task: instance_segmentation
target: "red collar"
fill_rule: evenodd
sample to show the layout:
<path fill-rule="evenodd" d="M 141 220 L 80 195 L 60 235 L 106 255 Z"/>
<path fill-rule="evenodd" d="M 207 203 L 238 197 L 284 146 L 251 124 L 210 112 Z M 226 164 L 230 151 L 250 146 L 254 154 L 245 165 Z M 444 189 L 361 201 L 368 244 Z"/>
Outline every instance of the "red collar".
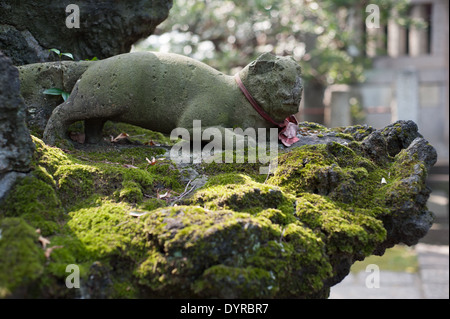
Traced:
<path fill-rule="evenodd" d="M 235 76 L 235 79 L 239 87 L 249 102 L 258 113 L 266 120 L 282 129 L 279 134 L 279 138 L 282 143 L 286 146 L 290 146 L 300 140 L 296 137 L 296 133 L 298 128 L 298 122 L 294 115 L 289 116 L 285 119 L 283 123 L 278 123 L 271 118 L 261 107 L 258 103 L 252 96 L 243 83 L 238 72 Z"/>
<path fill-rule="evenodd" d="M 235 79 L 241 90 L 255 110 L 266 120 L 271 123 L 279 127 L 283 127 L 285 125 L 276 122 L 264 111 L 258 103 L 252 96 L 243 83 L 239 75 L 239 73 L 235 74 Z"/>

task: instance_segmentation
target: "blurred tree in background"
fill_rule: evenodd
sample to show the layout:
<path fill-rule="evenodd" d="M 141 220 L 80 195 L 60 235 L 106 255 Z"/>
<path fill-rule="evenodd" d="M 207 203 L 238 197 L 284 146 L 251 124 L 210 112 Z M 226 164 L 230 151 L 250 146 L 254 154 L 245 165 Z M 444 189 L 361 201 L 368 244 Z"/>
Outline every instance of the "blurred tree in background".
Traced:
<path fill-rule="evenodd" d="M 325 85 L 337 83 L 349 83 L 363 80 L 363 69 L 370 65 L 364 53 L 365 34 L 355 29 L 351 19 L 359 12 L 364 18 L 369 14 L 364 11 L 370 1 L 340 0 L 324 0 L 320 1 L 302 0 L 250 0 L 246 1 L 230 0 L 175 0 L 168 19 L 158 27 L 157 34 L 164 35 L 158 39 L 149 39 L 137 45 L 142 49 L 178 53 L 198 59 L 226 73 L 232 73 L 233 69 L 244 66 L 263 52 L 271 52 L 278 55 L 291 55 L 301 63 L 306 77 L 312 78 Z M 407 7 L 407 1 L 382 0 L 375 3 L 380 7 L 381 20 L 385 21 L 388 17 L 387 12 L 394 8 L 399 12 L 403 12 Z"/>
<path fill-rule="evenodd" d="M 156 34 L 137 44 L 136 49 L 178 53 L 192 57 L 228 74 L 233 74 L 264 52 L 271 52 L 278 55 L 291 55 L 301 64 L 306 84 L 310 88 L 304 92 L 310 92 L 311 98 L 310 104 L 321 104 L 321 97 L 325 87 L 330 84 L 349 83 L 356 83 L 364 80 L 364 70 L 370 66 L 370 60 L 365 53 L 365 46 L 371 35 L 354 25 L 364 26 L 366 17 L 371 13 L 366 13 L 366 8 L 370 1 L 343 0 L 250 0 L 246 1 L 230 0 L 174 0 L 174 5 L 167 20 L 157 28 Z M 396 12 L 399 22 L 405 25 L 409 22 L 401 18 L 408 7 L 407 0 L 398 1 L 390 0 L 379 0 L 375 2 L 380 8 L 380 22 L 386 22 L 392 12 Z"/>

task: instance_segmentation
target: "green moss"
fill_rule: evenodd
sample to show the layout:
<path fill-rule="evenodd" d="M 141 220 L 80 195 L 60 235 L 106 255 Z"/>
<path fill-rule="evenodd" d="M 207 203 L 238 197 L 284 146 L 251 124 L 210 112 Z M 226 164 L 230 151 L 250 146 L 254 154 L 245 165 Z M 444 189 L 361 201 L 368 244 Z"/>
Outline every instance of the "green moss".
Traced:
<path fill-rule="evenodd" d="M 279 291 L 278 296 L 286 298 L 307 294 L 311 296 L 319 294 L 323 286 L 324 281 L 332 275 L 332 268 L 327 257 L 324 252 L 324 243 L 321 238 L 308 229 L 301 223 L 297 221 L 288 225 L 281 231 L 280 238 L 270 241 L 259 247 L 254 256 L 251 257 L 249 263 L 256 267 L 261 267 L 271 271 L 277 282 L 275 289 Z M 305 273 L 300 274 L 297 269 L 305 269 Z M 294 274 L 298 274 L 296 280 L 291 280 L 297 276 Z"/>
<path fill-rule="evenodd" d="M 258 217 L 263 217 L 269 219 L 272 223 L 280 225 L 287 225 L 296 221 L 296 220 L 293 213 L 292 215 L 292 211 L 284 212 L 278 209 L 274 209 L 271 208 L 263 210 L 257 214 Z"/>
<path fill-rule="evenodd" d="M 139 291 L 136 287 L 136 285 L 134 282 L 124 281 L 117 281 L 113 283 L 112 291 L 112 295 L 111 298 L 114 299 L 135 299 L 139 297 Z"/>
<path fill-rule="evenodd" d="M 84 121 L 79 121 L 70 125 L 67 130 L 68 133 L 74 132 L 77 133 L 84 133 Z"/>
<path fill-rule="evenodd" d="M 386 194 L 389 186 L 381 184 L 382 178 L 388 175 L 388 169 L 378 167 L 369 160 L 359 155 L 353 150 L 348 147 L 335 143 L 331 143 L 327 145 L 311 146 L 305 146 L 280 156 L 279 166 L 273 177 L 269 178 L 268 183 L 279 185 L 297 196 L 296 217 L 308 227 L 316 231 L 326 243 L 327 251 L 330 256 L 345 253 L 360 259 L 373 253 L 374 249 L 386 239 L 386 232 L 382 221 L 384 216 L 391 210 L 386 200 Z"/>
<path fill-rule="evenodd" d="M 56 278 L 64 278 L 69 274 L 65 271 L 67 266 L 73 264 L 77 265 L 80 269 L 81 278 L 85 277 L 88 271 L 88 268 L 92 262 L 93 256 L 88 253 L 83 243 L 74 236 L 74 234 L 66 230 L 65 232 L 51 237 L 51 246 L 59 246 L 62 248 L 54 249 L 51 254 L 45 272 Z"/>
<path fill-rule="evenodd" d="M 44 271 L 44 265 L 45 261 L 44 252 L 40 246 L 38 239 L 38 235 L 33 227 L 29 226 L 22 218 L 2 218 L 0 221 L 1 238 L 0 239 L 0 254 L 1 258 L 0 267 L 0 298 L 14 296 L 15 290 L 21 288 L 25 290 L 24 294 L 28 295 L 32 287 Z"/>
<path fill-rule="evenodd" d="M 169 163 L 161 162 L 161 163 L 154 165 L 148 167 L 147 171 L 151 174 L 158 176 L 156 181 L 160 186 L 173 189 L 180 190 L 183 188 L 179 181 L 181 175 L 179 171 L 173 164 Z"/>
<path fill-rule="evenodd" d="M 33 164 L 42 179 L 47 178 L 46 182 L 54 185 L 65 207 L 73 205 L 81 198 L 86 198 L 95 193 L 134 203 L 142 202 L 144 194 L 154 194 L 157 188 L 164 188 L 180 190 L 184 187 L 179 183 L 180 172 L 169 162 L 163 160 L 157 161 L 156 165 L 149 165 L 147 159 L 160 155 L 165 150 L 148 147 L 139 147 L 127 148 L 120 152 L 116 150 L 105 151 L 71 151 L 71 154 L 66 154 L 57 148 L 49 147 L 34 137 L 36 148 Z"/>
<path fill-rule="evenodd" d="M 54 250 L 40 272 L 42 275 L 35 288 L 41 296 L 75 297 L 74 293 L 65 288 L 64 279 L 67 275 L 65 271 L 68 264 L 77 264 L 81 269 L 82 278 L 88 275 L 90 266 L 97 260 L 103 260 L 108 268 L 111 258 L 115 256 L 127 261 L 125 266 L 116 270 L 127 274 L 122 279 L 114 278 L 118 288 L 133 280 L 128 273 L 133 274 L 133 265 L 147 249 L 148 242 L 142 233 L 137 219 L 129 215 L 130 210 L 137 210 L 132 205 L 141 204 L 143 209 L 152 210 L 168 204 L 158 199 L 144 201 L 144 195 L 155 196 L 157 191 L 164 188 L 179 191 L 185 187 L 179 181 L 180 173 L 170 162 L 162 160 L 151 166 L 146 159 L 154 155 L 161 154 L 161 150 L 148 147 L 126 149 L 121 153 L 116 151 L 104 152 L 90 152 L 75 150 L 65 152 L 57 148 L 46 146 L 39 138 L 33 137 L 36 148 L 32 162 L 32 173 L 17 184 L 2 204 L 2 217 L 20 217 L 35 228 L 39 228 L 42 235 L 51 241 L 51 246 L 63 246 Z M 4 294 L 10 291 L 8 283 Z M 138 290 L 134 283 L 133 294 Z M 121 296 L 123 292 L 112 293 Z M 13 280 L 22 280 L 18 277 Z"/>
<path fill-rule="evenodd" d="M 335 135 L 337 136 L 336 137 L 349 140 L 352 141 L 354 141 L 354 137 L 350 134 L 343 133 L 339 133 Z"/>
<path fill-rule="evenodd" d="M 326 131 L 328 130 L 327 127 L 324 126 L 317 123 L 305 121 L 299 124 L 300 127 L 305 127 L 307 128 L 316 130 L 321 131 Z"/>
<path fill-rule="evenodd" d="M 338 252 L 342 252 L 354 255 L 359 258 L 367 256 L 372 253 L 376 246 L 385 240 L 386 234 L 382 221 L 376 218 L 373 211 L 364 209 L 360 209 L 350 206 L 342 204 L 338 204 L 323 196 L 304 193 L 298 199 L 296 216 L 311 229 L 321 231 L 327 244 L 327 250 L 330 255 Z"/>
<path fill-rule="evenodd" d="M 147 286 L 162 296 L 171 296 L 178 295 L 180 289 L 193 289 L 194 296 L 203 297 L 246 298 L 244 297 L 292 297 L 304 295 L 313 295 L 320 292 L 323 286 L 323 281 L 331 275 L 331 267 L 324 252 L 324 242 L 299 222 L 294 221 L 283 228 L 263 216 L 252 216 L 248 214 L 222 210 L 211 211 L 191 206 L 181 206 L 154 211 L 145 218 L 145 232 L 152 238 L 158 239 L 156 247 L 148 252 L 146 260 L 142 262 L 136 273 L 140 278 L 140 284 Z M 256 292 L 257 280 L 264 282 L 263 288 Z M 298 276 L 298 269 L 306 270 L 303 276 Z M 202 265 L 212 265 L 205 270 Z"/>
<path fill-rule="evenodd" d="M 146 211 L 150 211 L 167 206 L 167 202 L 161 199 L 155 198 L 151 198 L 146 200 L 139 206 L 139 209 Z"/>
<path fill-rule="evenodd" d="M 32 139 L 35 145 L 35 151 L 33 155 L 32 167 L 40 166 L 45 168 L 49 175 L 54 174 L 60 165 L 70 165 L 74 163 L 74 159 L 68 155 L 64 153 L 61 149 L 54 147 L 50 147 L 44 144 L 42 140 L 39 139 L 32 135 Z"/>
<path fill-rule="evenodd" d="M 122 184 L 123 187 L 118 194 L 119 200 L 124 200 L 128 202 L 137 203 L 138 203 L 142 202 L 143 198 L 143 196 L 141 188 L 139 184 L 135 182 L 131 181 L 124 181 Z"/>
<path fill-rule="evenodd" d="M 129 165 L 143 169 L 149 165 L 146 158 L 150 159 L 164 155 L 166 151 L 162 148 L 159 148 L 141 145 L 140 147 L 132 146 L 122 149 L 112 148 L 87 151 L 78 151 L 75 155 L 86 164 L 93 165 L 100 163 L 112 165 Z"/>
<path fill-rule="evenodd" d="M 139 233 L 139 229 L 143 229 L 138 220 L 134 219 L 128 213 L 132 208 L 124 204 L 120 204 L 108 201 L 98 200 L 97 206 L 86 208 L 82 208 L 69 213 L 70 219 L 66 225 L 67 230 L 81 242 L 84 247 L 87 254 L 96 258 L 102 258 L 109 257 L 113 255 L 134 256 L 142 251 L 145 247 L 146 243 Z M 131 245 L 134 249 L 129 249 Z"/>
<path fill-rule="evenodd" d="M 94 192 L 94 178 L 99 174 L 99 170 L 93 167 L 76 163 L 72 163 L 69 165 L 60 165 L 53 176 L 58 182 L 58 191 L 65 205 L 66 206 L 73 203 L 81 198 L 86 198 Z"/>
<path fill-rule="evenodd" d="M 226 174 L 216 176 L 207 182 L 203 188 L 195 193 L 188 201 L 191 204 L 200 205 L 209 209 L 229 209 L 240 212 L 258 213 L 262 210 L 269 208 L 275 208 L 287 213 L 292 213 L 294 208 L 294 197 L 287 195 L 280 189 L 276 187 L 255 182 L 245 175 L 230 175 Z M 241 179 L 242 183 L 229 183 L 237 179 Z"/>
<path fill-rule="evenodd" d="M 418 160 L 416 155 L 412 156 L 405 150 L 403 150 L 395 156 L 395 160 L 386 175 L 387 184 L 382 187 L 382 189 L 385 195 L 385 203 L 394 209 L 399 212 L 409 213 L 410 209 L 419 198 L 421 194 L 422 185 L 425 185 L 428 174 L 424 164 L 419 161 Z"/>
<path fill-rule="evenodd" d="M 50 183 L 48 184 L 32 175 L 23 179 L 18 183 L 2 205 L 4 208 L 4 216 L 11 217 L 21 217 L 34 227 L 40 229 L 42 234 L 45 236 L 55 233 L 60 229 L 59 223 L 62 223 L 65 219 L 65 215 L 61 203 L 54 189 L 50 178 L 42 173 L 42 170 L 38 170 L 37 176 L 45 175 L 44 179 Z"/>
<path fill-rule="evenodd" d="M 131 141 L 142 143 L 148 143 L 151 141 L 156 144 L 166 145 L 171 146 L 177 143 L 179 140 L 172 141 L 169 137 L 164 135 L 164 134 L 124 123 L 114 122 L 109 121 L 105 123 L 103 131 L 103 135 L 107 136 L 111 136 L 115 137 L 122 133 L 128 134 Z"/>
<path fill-rule="evenodd" d="M 269 184 L 278 185 L 282 186 L 289 191 L 294 192 L 310 191 L 313 192 L 317 191 L 312 184 L 316 184 L 320 183 L 320 176 L 316 176 L 317 171 L 318 171 L 324 167 L 330 167 L 333 163 L 332 159 L 325 153 L 325 145 L 319 145 L 315 146 L 307 146 L 300 148 L 288 153 L 282 154 L 279 158 L 279 163 L 274 175 L 268 181 Z"/>
<path fill-rule="evenodd" d="M 214 162 L 206 164 L 203 164 L 203 170 L 206 174 L 210 175 L 214 175 L 232 173 L 237 173 L 244 174 L 263 181 L 265 179 L 265 175 L 260 175 L 259 170 L 262 165 L 258 163 L 249 163 L 246 157 L 243 163 L 237 163 L 233 158 L 233 163 L 218 163 Z"/>
<path fill-rule="evenodd" d="M 278 185 L 295 194 L 310 193 L 328 196 L 333 200 L 363 208 L 367 208 L 371 206 L 378 206 L 376 199 L 379 193 L 382 198 L 383 189 L 380 189 L 382 177 L 386 174 L 386 169 L 378 167 L 369 160 L 359 155 L 351 148 L 335 143 L 324 145 L 305 146 L 294 150 L 279 157 L 279 164 L 274 176 L 268 179 L 269 184 Z"/>
<path fill-rule="evenodd" d="M 164 149 L 147 146 L 106 147 L 105 151 L 90 149 L 65 151 L 47 146 L 34 137 L 36 148 L 32 163 L 32 174 L 20 181 L 6 199 L 2 208 L 0 253 L 7 251 L 5 245 L 16 235 L 20 246 L 26 243 L 23 256 L 14 250 L 6 265 L 0 261 L 1 270 L 11 267 L 12 260 L 20 260 L 19 273 L 6 272 L 11 278 L 0 275 L 0 293 L 6 297 L 21 291 L 23 285 L 29 286 L 35 296 L 74 298 L 74 292 L 65 288 L 66 266 L 74 263 L 81 268 L 82 282 L 86 282 L 94 272 L 92 265 L 102 265 L 106 286 L 101 288 L 107 296 L 118 298 L 156 297 L 243 298 L 276 298 L 327 297 L 327 283 L 332 282 L 342 259 L 354 261 L 374 253 L 377 247 L 387 239 L 384 224 L 393 210 L 400 211 L 419 196 L 427 171 L 417 158 L 402 150 L 393 160 L 381 166 L 364 157 L 359 141 L 352 141 L 347 147 L 336 143 L 299 147 L 280 155 L 275 173 L 265 182 L 267 175 L 259 175 L 259 165 L 237 164 L 202 164 L 195 167 L 198 172 L 208 175 L 207 183 L 172 206 L 169 197 L 161 199 L 156 195 L 170 190 L 174 194 L 181 194 L 185 189 L 180 172 L 170 161 L 163 159 Z M 35 233 L 37 227 L 51 242 L 50 246 L 59 246 L 46 260 Z M 31 268 L 40 276 L 18 277 Z M 326 133 L 326 128 L 306 123 L 306 127 Z M 140 132 L 120 127 L 119 132 L 124 131 L 131 135 Z M 153 156 L 157 159 L 153 166 L 148 162 Z M 140 218 L 130 212 L 141 213 Z M 381 185 L 382 177 L 388 181 Z"/>

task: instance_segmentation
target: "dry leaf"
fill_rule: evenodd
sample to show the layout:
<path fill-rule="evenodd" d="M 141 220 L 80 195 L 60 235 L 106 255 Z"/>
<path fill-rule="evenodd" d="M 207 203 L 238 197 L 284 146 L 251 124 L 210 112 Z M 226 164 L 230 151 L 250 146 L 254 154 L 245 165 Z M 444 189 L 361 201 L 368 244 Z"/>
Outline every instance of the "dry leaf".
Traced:
<path fill-rule="evenodd" d="M 154 146 L 157 144 L 152 140 L 149 141 L 143 144 L 145 145 Z"/>
<path fill-rule="evenodd" d="M 120 140 L 128 138 L 130 136 L 126 133 L 122 133 L 118 135 L 118 136 L 114 138 L 113 139 L 111 135 L 111 142 L 114 143 L 118 142 Z"/>
<path fill-rule="evenodd" d="M 50 240 L 47 240 L 49 239 L 42 237 L 44 236 L 39 236 L 38 240 L 40 241 L 44 249 L 45 249 L 48 244 L 50 244 Z"/>
<path fill-rule="evenodd" d="M 164 194 L 159 195 L 161 194 L 157 194 L 157 198 L 160 199 L 162 199 L 169 196 L 169 192 L 171 191 L 168 191 Z"/>
<path fill-rule="evenodd" d="M 124 164 L 123 167 L 128 168 L 130 168 L 137 169 L 138 167 L 132 165 L 126 164 Z"/>
<path fill-rule="evenodd" d="M 44 254 L 47 259 L 49 258 L 51 254 L 54 249 L 59 249 L 65 247 L 63 246 L 53 246 L 48 248 L 47 248 L 44 253 Z"/>
<path fill-rule="evenodd" d="M 156 163 L 156 161 L 155 157 L 152 157 L 152 160 L 150 160 L 146 157 L 147 162 L 151 165 L 155 165 Z"/>

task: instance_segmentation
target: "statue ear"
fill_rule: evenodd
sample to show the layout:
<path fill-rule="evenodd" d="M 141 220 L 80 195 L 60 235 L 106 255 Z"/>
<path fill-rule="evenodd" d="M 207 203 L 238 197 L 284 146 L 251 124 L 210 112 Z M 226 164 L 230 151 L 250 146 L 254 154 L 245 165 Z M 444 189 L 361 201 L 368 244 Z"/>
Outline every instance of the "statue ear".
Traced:
<path fill-rule="evenodd" d="M 264 53 L 260 56 L 258 57 L 256 61 L 276 61 L 277 57 L 274 55 L 268 52 L 267 52 L 265 53 Z"/>
<path fill-rule="evenodd" d="M 263 74 L 271 71 L 274 69 L 276 62 L 276 56 L 270 53 L 264 53 L 256 60 L 252 62 L 249 66 L 249 70 L 251 74 Z"/>

